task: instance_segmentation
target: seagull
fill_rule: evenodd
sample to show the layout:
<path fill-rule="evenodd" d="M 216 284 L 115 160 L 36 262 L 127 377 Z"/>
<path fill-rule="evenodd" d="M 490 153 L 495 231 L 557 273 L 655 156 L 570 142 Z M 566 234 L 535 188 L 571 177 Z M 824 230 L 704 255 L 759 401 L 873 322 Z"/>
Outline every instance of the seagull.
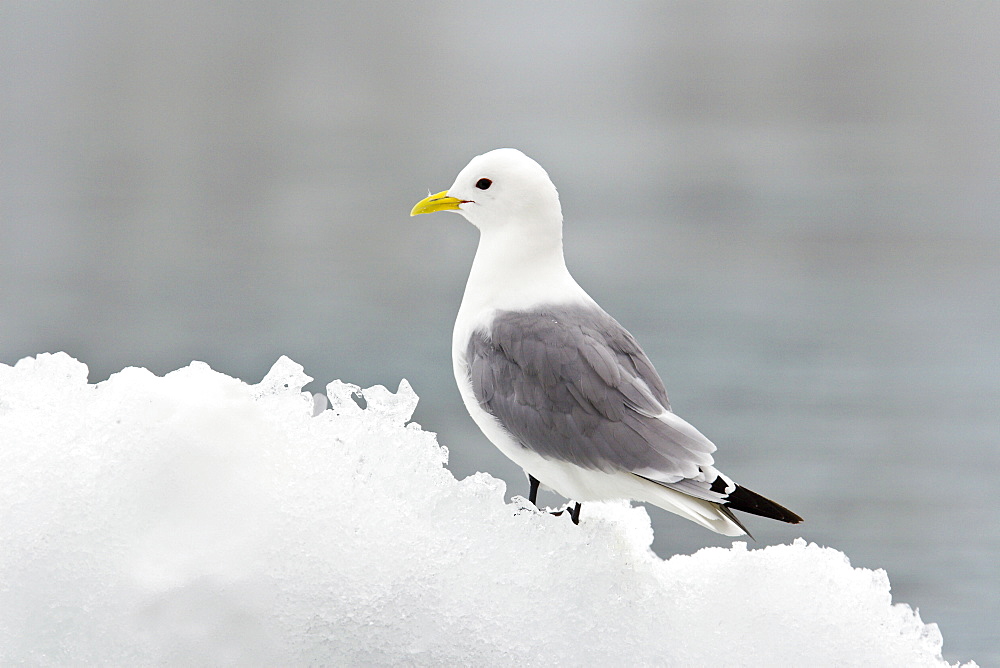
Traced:
<path fill-rule="evenodd" d="M 558 192 L 544 168 L 519 150 L 503 147 L 472 158 L 448 190 L 426 197 L 413 207 L 411 216 L 441 211 L 455 211 L 480 230 L 480 240 L 454 327 L 452 353 L 455 378 L 466 409 L 487 438 L 529 476 L 529 501 L 537 506 L 537 492 L 541 485 L 570 500 L 572 521 L 578 525 L 582 502 L 627 499 L 650 503 L 728 537 L 750 534 L 733 512 L 737 510 L 794 524 L 802 518 L 782 506 L 734 482 L 714 467 L 715 444 L 671 410 L 664 384 L 634 337 L 604 310 L 572 277 L 565 263 L 562 237 L 563 219 Z"/>

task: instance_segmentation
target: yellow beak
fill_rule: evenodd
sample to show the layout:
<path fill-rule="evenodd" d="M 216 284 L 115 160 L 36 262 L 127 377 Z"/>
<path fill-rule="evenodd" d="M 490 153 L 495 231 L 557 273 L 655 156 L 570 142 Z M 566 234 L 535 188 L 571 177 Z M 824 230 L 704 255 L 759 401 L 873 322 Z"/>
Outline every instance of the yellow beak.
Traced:
<path fill-rule="evenodd" d="M 449 196 L 447 191 L 443 191 L 429 196 L 416 204 L 411 211 L 411 216 L 430 213 L 445 210 L 458 210 L 461 204 L 468 201 L 462 200 Z"/>

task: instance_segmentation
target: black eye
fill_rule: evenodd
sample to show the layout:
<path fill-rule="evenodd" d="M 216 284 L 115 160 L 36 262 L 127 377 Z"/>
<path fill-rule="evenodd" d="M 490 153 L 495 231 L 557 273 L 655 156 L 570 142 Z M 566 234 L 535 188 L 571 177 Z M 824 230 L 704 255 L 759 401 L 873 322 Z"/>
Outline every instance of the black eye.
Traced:
<path fill-rule="evenodd" d="M 485 178 L 481 178 L 476 184 L 477 188 L 484 190 L 488 189 L 492 184 L 492 180 Z"/>

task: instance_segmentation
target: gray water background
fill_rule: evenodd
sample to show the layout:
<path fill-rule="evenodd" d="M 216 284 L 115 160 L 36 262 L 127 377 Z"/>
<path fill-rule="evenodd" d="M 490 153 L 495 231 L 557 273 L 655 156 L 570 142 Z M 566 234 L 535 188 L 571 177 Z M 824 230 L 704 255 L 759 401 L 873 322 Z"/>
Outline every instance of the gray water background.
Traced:
<path fill-rule="evenodd" d="M 450 329 L 478 239 L 457 215 L 408 218 L 409 207 L 428 192 L 445 189 L 471 156 L 499 146 L 518 146 L 546 166 L 563 197 L 567 262 L 585 288 L 638 337 L 664 377 L 675 409 L 719 444 L 719 468 L 807 518 L 799 528 L 749 518 L 758 546 L 804 538 L 845 551 L 855 566 L 887 569 L 895 597 L 942 627 L 946 658 L 1000 666 L 1000 482 L 1000 2 L 683 3 L 174 3 L 9 1 L 0 5 L 0 362 L 63 349 L 87 363 L 96 382 L 130 364 L 165 373 L 196 359 L 255 383 L 282 353 L 305 365 L 317 392 L 332 379 L 394 387 L 405 376 L 422 398 L 414 418 L 449 448 L 456 477 L 483 469 L 507 480 L 510 494 L 527 492 L 524 477 L 481 436 L 460 405 L 450 369 Z M 654 508 L 655 550 L 664 556 L 731 542 Z"/>

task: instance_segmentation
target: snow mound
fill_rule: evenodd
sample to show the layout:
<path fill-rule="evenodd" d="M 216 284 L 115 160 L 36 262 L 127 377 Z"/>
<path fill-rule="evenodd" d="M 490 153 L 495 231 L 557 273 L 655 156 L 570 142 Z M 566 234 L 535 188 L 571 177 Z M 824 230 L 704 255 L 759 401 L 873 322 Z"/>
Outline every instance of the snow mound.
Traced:
<path fill-rule="evenodd" d="M 251 386 L 195 363 L 159 378 L 142 368 L 127 368 L 101 384 L 88 384 L 86 366 L 61 352 L 0 366 L 0 664 L 75 665 L 698 665 L 731 666 L 821 665 L 942 666 L 940 632 L 906 605 L 892 603 L 886 573 L 852 568 L 843 553 L 803 542 L 749 551 L 744 542 L 660 561 L 649 549 L 652 534 L 646 510 L 622 504 L 589 504 L 581 525 L 534 511 L 522 498 L 505 504 L 503 483 L 483 473 L 458 482 L 445 467 L 447 453 L 432 434 L 409 422 L 418 397 L 404 380 L 396 392 L 331 382 L 328 410 L 301 389 L 310 379 L 296 363 L 282 357 L 262 382 Z"/>

